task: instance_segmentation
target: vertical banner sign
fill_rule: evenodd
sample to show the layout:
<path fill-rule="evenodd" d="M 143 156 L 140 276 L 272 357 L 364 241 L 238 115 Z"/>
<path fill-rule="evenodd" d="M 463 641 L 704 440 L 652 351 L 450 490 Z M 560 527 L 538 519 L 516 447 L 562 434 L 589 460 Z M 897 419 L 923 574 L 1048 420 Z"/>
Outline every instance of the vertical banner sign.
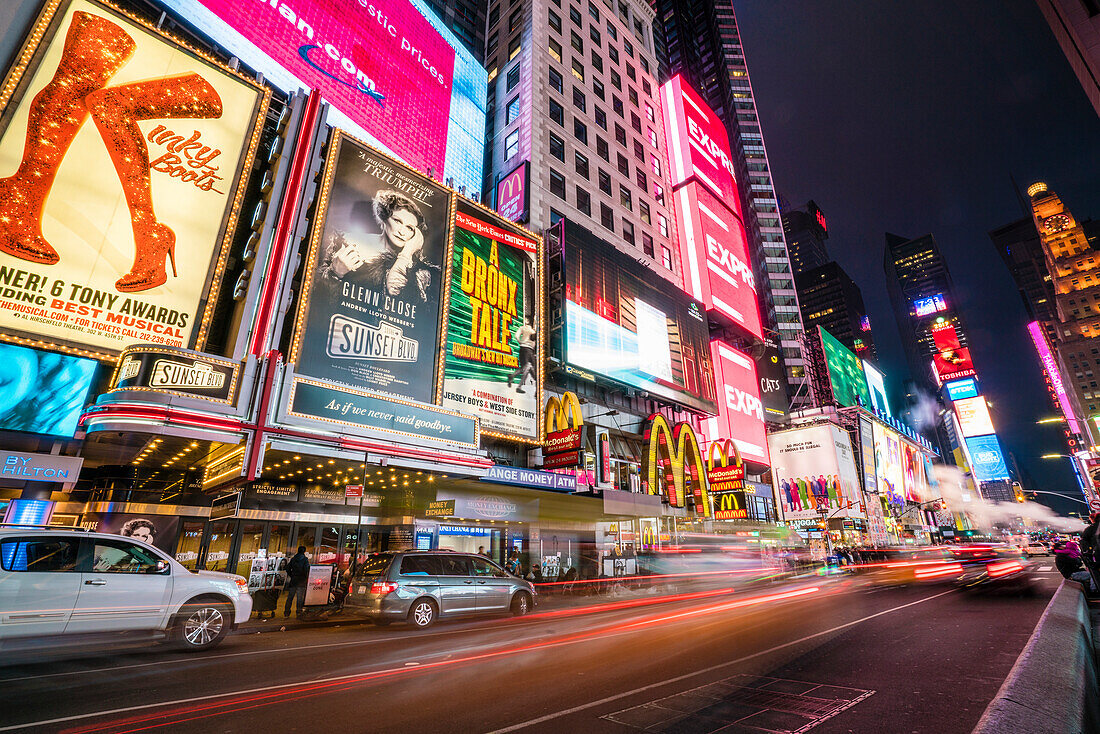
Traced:
<path fill-rule="evenodd" d="M 102 357 L 135 342 L 201 348 L 237 217 L 240 189 L 253 162 L 269 94 L 247 78 L 189 51 L 169 37 L 99 2 L 75 0 L 48 4 L 0 91 L 0 332 L 25 334 L 43 342 L 78 345 Z"/>
<path fill-rule="evenodd" d="M 597 429 L 596 433 L 597 441 L 597 484 L 603 486 L 611 486 L 614 482 L 611 463 L 611 449 L 610 434 L 608 430 L 602 429 Z"/>
<path fill-rule="evenodd" d="M 524 161 L 498 183 L 496 191 L 496 209 L 501 216 L 514 222 L 525 222 L 528 218 L 529 192 L 528 182 L 529 178 L 529 161 Z"/>
<path fill-rule="evenodd" d="M 543 339 L 540 309 L 542 280 L 540 248 L 537 237 L 466 201 L 459 201 L 456 208 L 444 374 L 443 407 L 479 417 L 484 433 L 533 442 L 540 440 Z"/>
<path fill-rule="evenodd" d="M 449 190 L 336 130 L 330 142 L 324 184 L 315 218 L 290 360 L 298 374 L 342 383 L 353 387 L 427 403 L 434 402 L 443 291 L 441 286 L 448 249 L 452 196 Z"/>

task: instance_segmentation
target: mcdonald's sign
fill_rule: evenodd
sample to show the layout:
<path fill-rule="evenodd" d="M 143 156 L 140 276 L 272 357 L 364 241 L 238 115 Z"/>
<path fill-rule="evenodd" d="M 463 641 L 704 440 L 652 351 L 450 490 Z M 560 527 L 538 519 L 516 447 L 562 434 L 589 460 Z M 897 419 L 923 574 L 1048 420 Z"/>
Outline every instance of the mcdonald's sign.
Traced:
<path fill-rule="evenodd" d="M 714 519 L 720 520 L 737 519 L 747 519 L 747 507 L 744 492 L 738 491 L 726 492 L 716 493 L 714 497 L 716 505 L 714 513 Z"/>
<path fill-rule="evenodd" d="M 583 418 L 577 396 L 571 392 L 565 392 L 560 398 L 555 395 L 550 396 L 545 405 L 544 414 L 545 431 L 546 437 L 543 448 L 543 457 L 554 457 L 545 463 L 556 468 L 578 465 L 583 441 Z"/>
<path fill-rule="evenodd" d="M 707 475 L 711 493 L 742 490 L 745 473 L 743 463 L 737 446 L 729 439 L 712 441 L 708 450 L 707 467 Z"/>
<path fill-rule="evenodd" d="M 528 219 L 529 196 L 529 162 L 525 161 L 498 182 L 496 191 L 497 211 L 500 215 L 515 222 L 524 222 Z"/>
<path fill-rule="evenodd" d="M 712 514 L 705 466 L 698 439 L 690 424 L 681 422 L 672 427 L 663 415 L 654 414 L 649 417 L 644 437 L 647 449 L 643 457 L 643 475 L 646 479 L 646 491 L 650 494 L 659 494 L 673 507 L 687 507 L 686 499 L 689 488 L 696 512 L 710 518 Z"/>

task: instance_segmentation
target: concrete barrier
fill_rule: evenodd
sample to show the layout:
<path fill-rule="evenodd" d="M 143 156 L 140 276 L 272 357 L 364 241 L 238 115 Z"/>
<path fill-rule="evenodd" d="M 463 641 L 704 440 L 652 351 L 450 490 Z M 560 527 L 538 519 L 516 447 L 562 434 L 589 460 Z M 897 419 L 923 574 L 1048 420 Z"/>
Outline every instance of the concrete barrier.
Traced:
<path fill-rule="evenodd" d="M 1081 586 L 1075 582 L 1063 581 L 1039 621 L 1033 633 L 1002 686 L 974 730 L 974 734 L 1076 734 L 1100 731 L 1100 710 L 1098 706 L 1097 669 L 1092 626 Z"/>

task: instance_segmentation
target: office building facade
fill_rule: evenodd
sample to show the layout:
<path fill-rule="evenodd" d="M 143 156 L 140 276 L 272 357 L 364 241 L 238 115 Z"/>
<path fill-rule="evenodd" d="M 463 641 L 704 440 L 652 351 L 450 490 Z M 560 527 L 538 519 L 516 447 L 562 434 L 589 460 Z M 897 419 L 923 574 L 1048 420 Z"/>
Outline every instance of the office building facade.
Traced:
<path fill-rule="evenodd" d="M 1094 108 L 1100 115 L 1100 3 L 1095 0 L 1037 0 L 1038 5 Z"/>
<path fill-rule="evenodd" d="M 825 241 L 828 237 L 827 224 L 824 214 L 812 199 L 803 207 L 783 212 L 782 219 L 791 266 L 797 282 L 797 275 L 824 265 L 830 261 Z M 804 327 L 810 328 L 809 324 L 804 322 Z"/>
<path fill-rule="evenodd" d="M 796 275 L 796 281 L 803 322 L 806 329 L 812 332 L 819 325 L 861 358 L 876 361 L 877 357 L 869 320 L 860 289 L 837 262 L 829 262 Z"/>

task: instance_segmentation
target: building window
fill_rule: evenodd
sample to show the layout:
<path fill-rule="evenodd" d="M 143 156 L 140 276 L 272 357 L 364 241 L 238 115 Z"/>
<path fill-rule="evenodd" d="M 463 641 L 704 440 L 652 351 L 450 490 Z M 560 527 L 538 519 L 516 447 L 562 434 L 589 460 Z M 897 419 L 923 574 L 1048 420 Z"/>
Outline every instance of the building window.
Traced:
<path fill-rule="evenodd" d="M 551 227 L 561 220 L 565 218 L 563 214 L 552 208 L 550 208 L 550 219 Z"/>
<path fill-rule="evenodd" d="M 587 126 L 578 119 L 574 118 L 574 137 L 583 144 L 587 145 Z"/>
<path fill-rule="evenodd" d="M 604 69 L 603 64 L 602 57 L 598 55 L 595 51 L 591 51 L 591 64 L 596 71 L 602 73 Z"/>
<path fill-rule="evenodd" d="M 626 187 L 620 185 L 620 204 L 625 208 L 632 211 L 632 195 L 630 190 Z"/>
<path fill-rule="evenodd" d="M 628 77 L 632 82 L 637 80 L 635 68 L 630 64 L 626 64 L 625 69 Z"/>
<path fill-rule="evenodd" d="M 595 95 L 602 101 L 605 97 L 605 89 L 603 84 L 599 80 L 594 78 L 592 87 Z"/>
<path fill-rule="evenodd" d="M 593 2 L 588 2 L 588 11 L 590 15 L 597 23 L 600 21 L 600 17 L 599 10 Z"/>
<path fill-rule="evenodd" d="M 639 102 L 639 98 L 636 90 L 632 87 L 628 87 L 628 96 L 631 103 L 636 107 L 638 106 Z M 640 133 L 640 126 L 639 131 Z"/>
<path fill-rule="evenodd" d="M 652 96 L 652 87 L 650 83 L 647 79 L 643 79 L 641 83 L 642 83 L 643 92 L 648 96 Z M 642 60 L 644 63 L 644 58 Z"/>
<path fill-rule="evenodd" d="M 583 112 L 586 112 L 586 99 L 584 94 L 578 87 L 574 86 L 573 91 L 573 103 L 576 108 Z"/>
<path fill-rule="evenodd" d="M 606 161 L 610 162 L 609 149 L 608 143 L 603 139 L 597 136 L 596 143 L 597 154 Z"/>
<path fill-rule="evenodd" d="M 562 62 L 562 49 L 560 44 L 553 39 L 550 39 L 548 45 L 550 54 L 557 62 Z"/>
<path fill-rule="evenodd" d="M 487 41 L 486 52 L 487 58 L 492 56 L 498 46 L 499 40 L 498 33 L 494 32 L 489 37 Z"/>
<path fill-rule="evenodd" d="M 549 26 L 556 32 L 560 34 L 562 31 L 562 22 L 560 17 L 552 10 L 548 10 Z"/>
<path fill-rule="evenodd" d="M 641 142 L 637 140 L 633 140 L 633 147 L 635 158 L 644 165 L 645 159 L 645 153 L 644 148 Z"/>
<path fill-rule="evenodd" d="M 583 26 L 583 20 L 579 10 L 574 7 L 570 7 L 570 17 L 573 23 L 578 26 Z"/>
<path fill-rule="evenodd" d="M 520 79 L 520 64 L 516 63 L 508 72 L 506 78 L 507 93 L 511 92 L 518 86 Z"/>
<path fill-rule="evenodd" d="M 650 73 L 650 66 L 648 60 L 643 56 L 639 56 L 639 60 L 641 65 L 643 69 L 646 73 Z M 650 94 L 649 90 L 647 88 L 647 94 Z"/>
<path fill-rule="evenodd" d="M 515 130 L 507 135 L 505 142 L 505 159 L 509 159 L 518 153 L 519 130 Z"/>
<path fill-rule="evenodd" d="M 632 223 L 624 219 L 622 223 L 623 227 L 623 238 L 630 246 L 635 246 L 636 244 L 634 228 Z"/>
<path fill-rule="evenodd" d="M 576 59 L 573 59 L 571 65 L 571 70 L 575 78 L 582 82 L 585 80 L 584 73 L 584 68 L 582 63 Z"/>
<path fill-rule="evenodd" d="M 600 207 L 601 211 L 601 225 L 612 232 L 614 231 L 614 217 L 612 208 L 605 204 L 601 203 Z"/>
<path fill-rule="evenodd" d="M 551 131 L 549 148 L 552 156 L 563 162 L 565 161 L 565 145 L 563 140 L 553 133 Z"/>
<path fill-rule="evenodd" d="M 579 53 L 583 53 L 583 40 L 575 31 L 571 31 L 571 44 L 574 49 Z"/>
<path fill-rule="evenodd" d="M 617 40 L 617 32 L 615 28 L 609 20 L 606 24 L 606 29 L 607 33 L 612 40 Z"/>
<path fill-rule="evenodd" d="M 632 127 L 636 132 L 641 133 L 642 131 L 642 127 L 641 120 L 640 116 L 633 112 L 631 114 L 631 123 Z"/>
<path fill-rule="evenodd" d="M 611 179 L 610 175 L 601 168 L 598 172 L 598 184 L 601 191 L 610 197 L 612 193 Z"/>
<path fill-rule="evenodd" d="M 576 194 L 577 208 L 583 213 L 588 216 L 591 216 L 591 197 L 587 190 L 580 186 L 576 186 Z"/>
<path fill-rule="evenodd" d="M 575 152 L 575 167 L 576 173 L 587 180 L 589 177 L 589 162 L 587 157 L 578 152 Z"/>
<path fill-rule="evenodd" d="M 595 44 L 600 45 L 602 41 L 600 31 L 594 26 L 590 26 L 590 38 Z"/>
<path fill-rule="evenodd" d="M 566 198 L 565 187 L 565 179 L 563 175 L 552 169 L 550 171 L 550 190 L 552 194 L 564 200 Z"/>
<path fill-rule="evenodd" d="M 555 100 L 551 99 L 549 102 L 549 112 L 551 119 L 559 125 L 564 126 L 564 109 L 562 105 Z"/>
<path fill-rule="evenodd" d="M 639 203 L 639 211 L 641 220 L 646 224 L 651 224 L 650 208 L 647 202 L 640 200 Z"/>
<path fill-rule="evenodd" d="M 669 226 L 667 218 L 663 214 L 659 213 L 657 214 L 658 226 L 658 230 L 661 235 L 665 237 L 669 237 Z"/>
<path fill-rule="evenodd" d="M 501 7 L 500 4 L 495 4 L 490 11 L 488 17 L 487 28 L 491 30 L 499 20 Z"/>
<path fill-rule="evenodd" d="M 624 39 L 623 46 L 624 51 L 629 57 L 633 58 L 634 52 L 633 46 L 628 40 Z"/>
<path fill-rule="evenodd" d="M 653 128 L 647 128 L 648 137 L 650 142 L 653 147 L 658 147 L 658 139 L 657 134 Z"/>
<path fill-rule="evenodd" d="M 510 61 L 518 55 L 521 49 L 521 37 L 517 36 L 510 41 L 509 45 L 508 60 Z"/>
<path fill-rule="evenodd" d="M 655 182 L 654 187 L 654 197 L 658 204 L 664 205 L 665 203 L 664 190 L 662 185 Z"/>
<path fill-rule="evenodd" d="M 507 103 L 506 112 L 506 124 L 510 124 L 518 118 L 520 114 L 520 98 L 518 95 Z"/>
<path fill-rule="evenodd" d="M 635 181 L 642 191 L 646 191 L 648 183 L 646 175 L 642 168 L 637 168 L 635 172 Z"/>
<path fill-rule="evenodd" d="M 655 122 L 655 114 L 653 106 L 647 102 L 645 105 L 645 110 L 647 119 L 651 122 Z"/>
<path fill-rule="evenodd" d="M 618 64 L 620 60 L 619 58 L 618 51 L 613 46 L 609 46 L 608 50 L 608 54 L 613 63 Z M 616 73 L 616 77 L 618 76 Z"/>
<path fill-rule="evenodd" d="M 612 100 L 613 111 L 621 117 L 625 117 L 624 110 L 624 106 L 621 99 L 613 95 Z"/>
<path fill-rule="evenodd" d="M 666 246 L 662 245 L 661 251 L 662 259 L 662 263 L 665 268 L 671 271 L 673 270 L 673 266 L 671 250 Z"/>
<path fill-rule="evenodd" d="M 617 166 L 618 170 L 622 175 L 627 176 L 629 175 L 629 163 L 627 158 L 623 154 L 619 153 L 617 155 Z"/>
<path fill-rule="evenodd" d="M 556 70 L 552 68 L 549 71 L 549 83 L 552 89 L 553 89 L 559 93 L 563 93 L 563 76 Z"/>
<path fill-rule="evenodd" d="M 643 253 L 652 258 L 655 256 L 654 243 L 652 236 L 645 232 L 641 234 Z"/>
<path fill-rule="evenodd" d="M 594 111 L 595 121 L 598 126 L 605 130 L 608 130 L 606 114 L 601 108 L 595 106 Z"/>
<path fill-rule="evenodd" d="M 615 138 L 617 142 L 625 147 L 627 144 L 626 130 L 620 125 L 616 123 L 615 128 Z"/>
<path fill-rule="evenodd" d="M 523 7 L 521 6 L 512 13 L 509 19 L 509 32 L 515 31 L 522 23 L 523 15 Z"/>

